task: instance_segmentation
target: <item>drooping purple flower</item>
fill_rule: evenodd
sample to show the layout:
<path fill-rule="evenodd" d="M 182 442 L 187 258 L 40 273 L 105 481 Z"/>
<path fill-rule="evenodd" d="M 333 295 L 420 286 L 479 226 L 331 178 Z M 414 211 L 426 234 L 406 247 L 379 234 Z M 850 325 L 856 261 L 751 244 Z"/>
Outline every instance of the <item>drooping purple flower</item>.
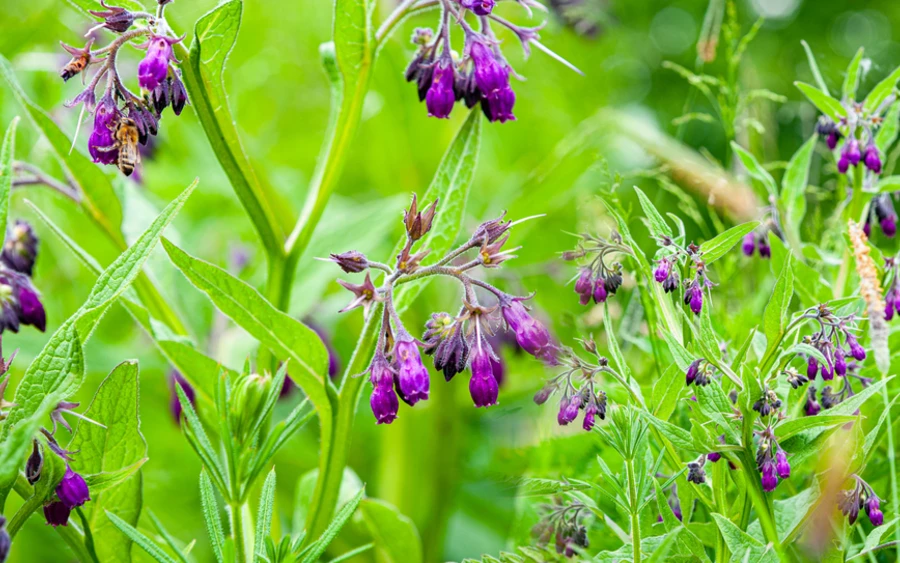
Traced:
<path fill-rule="evenodd" d="M 370 406 L 376 419 L 376 424 L 388 424 L 396 420 L 399 407 L 399 401 L 394 389 L 394 377 L 390 367 L 384 357 L 378 353 L 373 360 L 370 370 L 370 380 L 374 386 L 370 399 Z"/>
<path fill-rule="evenodd" d="M 757 245 L 759 252 L 761 258 L 767 259 L 771 257 L 771 248 L 769 244 L 767 236 L 763 235 L 758 238 Z"/>
<path fill-rule="evenodd" d="M 169 62 L 176 62 L 171 45 L 177 41 L 163 36 L 153 36 L 149 41 L 147 48 L 147 52 L 145 56 L 138 66 L 138 80 L 141 87 L 149 91 L 156 89 L 166 78 L 168 71 Z"/>
<path fill-rule="evenodd" d="M 691 385 L 695 380 L 699 372 L 699 367 L 703 360 L 701 359 L 697 359 L 692 362 L 689 366 L 686 372 L 686 385 Z"/>
<path fill-rule="evenodd" d="M 880 220 L 880 224 L 882 231 L 884 235 L 890 238 L 895 237 L 897 230 L 897 224 L 896 226 L 897 219 L 896 215 L 888 215 Z"/>
<path fill-rule="evenodd" d="M 12 228 L 8 230 L 0 259 L 7 267 L 31 277 L 38 250 L 38 239 L 29 223 L 22 220 L 16 220 Z"/>
<path fill-rule="evenodd" d="M 486 116 L 491 121 L 505 122 L 509 120 L 514 120 L 513 109 L 515 102 L 515 95 L 509 85 L 509 68 L 505 62 L 498 61 L 495 55 L 488 45 L 476 40 L 468 42 L 470 56 L 473 62 L 475 83 L 482 94 L 482 107 Z"/>
<path fill-rule="evenodd" d="M 702 309 L 703 299 L 703 291 L 699 283 L 695 282 L 686 289 L 684 299 L 686 304 L 688 304 L 691 310 L 695 315 L 699 315 Z"/>
<path fill-rule="evenodd" d="M 67 505 L 60 501 L 55 501 L 44 506 L 43 509 L 44 514 L 47 525 L 55 527 L 60 526 L 67 526 L 68 521 L 71 510 Z"/>
<path fill-rule="evenodd" d="M 434 68 L 431 85 L 427 92 L 425 100 L 429 116 L 439 118 L 448 118 L 456 101 L 454 89 L 455 78 L 452 63 L 446 58 L 442 57 L 437 63 Z"/>
<path fill-rule="evenodd" d="M 585 409 L 582 428 L 586 431 L 590 431 L 593 427 L 595 423 L 595 417 L 599 411 L 598 407 L 591 401 Z"/>
<path fill-rule="evenodd" d="M 605 282 L 602 277 L 598 277 L 594 284 L 593 299 L 595 303 L 599 304 L 605 302 L 608 296 L 607 291 L 605 287 Z"/>
<path fill-rule="evenodd" d="M 91 499 L 88 487 L 83 477 L 68 466 L 62 479 L 56 488 L 56 493 L 60 500 L 66 507 L 70 509 L 81 506 Z"/>
<path fill-rule="evenodd" d="M 839 347 L 834 350 L 834 372 L 839 376 L 844 376 L 847 371 L 847 365 L 844 352 L 842 348 Z"/>
<path fill-rule="evenodd" d="M 790 477 L 790 465 L 787 459 L 787 455 L 784 451 L 779 448 L 776 454 L 776 469 L 778 476 L 782 479 L 786 479 Z"/>
<path fill-rule="evenodd" d="M 118 108 L 110 95 L 106 93 L 95 107 L 93 128 L 88 140 L 88 147 L 90 155 L 95 163 L 112 164 L 118 160 L 118 149 L 114 149 L 114 142 L 113 133 L 120 116 Z"/>
<path fill-rule="evenodd" d="M 102 26 L 112 31 L 119 33 L 123 33 L 131 27 L 135 19 L 134 14 L 120 7 L 108 6 L 101 0 L 101 4 L 106 10 L 92 10 L 88 12 L 96 17 L 104 19 Z"/>
<path fill-rule="evenodd" d="M 876 174 L 880 174 L 882 170 L 882 164 L 879 152 L 877 147 L 874 143 L 870 143 L 866 148 L 864 153 L 863 160 L 866 167 Z"/>
<path fill-rule="evenodd" d="M 861 154 L 858 140 L 852 137 L 848 142 L 844 149 L 844 154 L 851 165 L 856 166 L 858 165 L 861 159 Z"/>
<path fill-rule="evenodd" d="M 830 150 L 834 150 L 836 148 L 840 138 L 840 134 L 835 130 L 828 134 L 826 141 L 826 143 Z"/>
<path fill-rule="evenodd" d="M 407 334 L 401 333 L 398 337 L 394 350 L 394 356 L 398 367 L 397 371 L 400 391 L 408 404 L 413 405 L 420 401 L 428 399 L 430 382 L 427 369 L 423 365 L 418 347 L 413 339 Z"/>
<path fill-rule="evenodd" d="M 592 277 L 592 272 L 591 268 L 586 267 L 582 268 L 581 272 L 575 284 L 575 292 L 579 294 L 580 298 L 580 305 L 587 305 L 591 300 L 593 288 Z"/>
<path fill-rule="evenodd" d="M 460 5 L 464 8 L 470 10 L 478 16 L 486 16 L 490 14 L 494 8 L 495 2 L 494 0 L 461 0 Z"/>
<path fill-rule="evenodd" d="M 33 326 L 42 332 L 46 330 L 46 314 L 42 303 L 36 291 L 28 279 L 24 278 L 19 281 L 17 290 L 18 294 L 17 297 L 19 304 L 19 319 L 22 324 Z"/>
<path fill-rule="evenodd" d="M 714 463 L 719 461 L 721 458 L 721 454 L 718 452 L 711 452 L 707 454 L 706 453 L 707 460 Z"/>
<path fill-rule="evenodd" d="M 866 511 L 869 519 L 873 526 L 877 527 L 883 525 L 883 513 L 880 509 L 880 500 L 876 495 L 872 494 L 866 502 Z"/>
<path fill-rule="evenodd" d="M 558 414 L 558 424 L 564 426 L 575 420 L 577 417 L 582 403 L 580 395 L 576 394 L 568 398 L 564 397 L 560 402 L 560 408 Z"/>
<path fill-rule="evenodd" d="M 807 399 L 804 405 L 804 411 L 807 416 L 814 416 L 818 414 L 821 410 L 821 406 L 818 402 L 816 398 L 816 394 L 815 387 L 811 386 L 807 396 Z"/>
<path fill-rule="evenodd" d="M 885 320 L 890 321 L 893 317 L 897 303 L 897 297 L 894 291 L 888 291 L 885 297 Z"/>
<path fill-rule="evenodd" d="M 808 358 L 807 373 L 807 378 L 811 381 L 815 379 L 819 369 L 819 364 L 815 357 L 811 356 Z"/>
<path fill-rule="evenodd" d="M 656 269 L 654 271 L 654 279 L 659 283 L 663 283 L 669 275 L 671 270 L 671 263 L 668 259 L 664 258 L 658 261 Z"/>
<path fill-rule="evenodd" d="M 515 334 L 516 341 L 521 348 L 533 356 L 548 361 L 555 356 L 554 349 L 548 329 L 541 323 L 530 315 L 519 299 L 504 299 L 501 303 L 501 312 L 509 327 Z"/>
<path fill-rule="evenodd" d="M 499 392 L 498 383 L 494 376 L 491 360 L 491 350 L 485 342 L 481 341 L 474 348 L 471 355 L 470 367 L 472 374 L 469 384 L 470 395 L 476 407 L 489 407 L 497 404 Z"/>
<path fill-rule="evenodd" d="M 170 404 L 171 411 L 174 418 L 175 422 L 180 424 L 181 416 L 183 409 L 176 390 L 176 385 L 180 386 L 191 405 L 195 405 L 196 392 L 189 382 L 183 377 L 181 373 L 176 370 L 172 370 L 169 375 L 169 385 L 171 390 L 172 398 Z"/>
<path fill-rule="evenodd" d="M 778 482 L 778 478 L 776 474 L 776 465 L 770 461 L 766 461 L 761 468 L 761 483 L 764 491 L 769 492 L 773 491 L 777 486 Z"/>
<path fill-rule="evenodd" d="M 753 255 L 756 248 L 756 238 L 755 233 L 751 232 L 744 236 L 742 244 L 742 250 L 745 255 L 749 257 Z"/>

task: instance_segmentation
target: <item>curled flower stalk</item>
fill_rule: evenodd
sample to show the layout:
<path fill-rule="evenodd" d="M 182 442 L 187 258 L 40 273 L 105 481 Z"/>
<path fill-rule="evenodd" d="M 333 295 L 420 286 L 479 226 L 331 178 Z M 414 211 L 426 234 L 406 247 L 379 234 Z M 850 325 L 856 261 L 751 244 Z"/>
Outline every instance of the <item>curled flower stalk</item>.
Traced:
<path fill-rule="evenodd" d="M 575 279 L 575 291 L 579 296 L 579 301 L 583 306 L 588 304 L 592 301 L 597 304 L 603 303 L 610 297 L 614 295 L 623 283 L 623 267 L 621 262 L 606 263 L 613 257 L 620 255 L 634 256 L 632 249 L 624 243 L 621 236 L 617 231 L 613 231 L 608 240 L 602 237 L 585 234 L 580 235 L 576 249 L 564 252 L 562 256 L 565 261 L 583 262 Z"/>
<path fill-rule="evenodd" d="M 612 377 L 626 386 L 622 377 L 609 366 L 608 359 L 599 355 L 593 340 L 584 341 L 584 348 L 596 356 L 596 363 L 591 363 L 581 359 L 571 348 L 561 348 L 558 359 L 563 371 L 548 380 L 542 388 L 534 397 L 534 402 L 539 405 L 544 404 L 552 395 L 559 394 L 559 400 L 557 421 L 560 426 L 565 426 L 573 422 L 583 413 L 582 428 L 587 431 L 593 430 L 598 418 L 603 421 L 606 417 L 608 403 L 606 394 L 600 387 L 604 376 Z"/>
<path fill-rule="evenodd" d="M 858 475 L 852 474 L 853 485 L 851 489 L 840 491 L 837 501 L 840 510 L 848 519 L 849 524 L 853 525 L 857 520 L 860 510 L 864 510 L 873 526 L 881 526 L 884 521 L 884 515 L 880 508 L 881 499 L 877 495 L 872 487 Z"/>
<path fill-rule="evenodd" d="M 559 497 L 554 497 L 552 504 L 545 504 L 538 507 L 542 514 L 539 521 L 531 530 L 532 536 L 536 538 L 538 545 L 546 547 L 553 539 L 556 552 L 568 558 L 576 556 L 589 546 L 586 527 L 583 522 L 585 516 L 590 512 L 584 504 L 577 501 L 568 503 Z"/>
<path fill-rule="evenodd" d="M 392 266 L 371 260 L 355 251 L 332 255 L 329 259 L 348 273 L 365 273 L 363 284 L 355 284 L 339 279 L 340 284 L 354 295 L 351 302 L 342 312 L 362 307 L 366 312 L 376 303 L 383 304 L 381 322 L 374 354 L 366 372 L 372 385 L 370 406 L 378 424 L 389 424 L 397 418 L 401 401 L 409 406 L 428 399 L 430 394 L 430 378 L 421 353 L 432 356 L 435 369 L 442 372 L 447 381 L 468 368 L 470 372 L 469 390 L 475 407 L 489 407 L 499 403 L 499 387 L 494 366 L 500 361 L 490 339 L 497 331 L 509 331 L 523 350 L 548 363 L 556 363 L 558 350 L 545 326 L 533 317 L 524 303 L 529 298 L 511 295 L 472 275 L 475 270 L 497 268 L 513 256 L 514 249 L 504 249 L 513 223 L 502 216 L 479 225 L 465 243 L 428 266 L 421 265 L 431 250 L 418 245 L 430 231 L 437 211 L 437 200 L 422 211 L 414 195 L 403 221 L 406 232 L 406 243 Z M 427 323 L 421 340 L 413 337 L 397 313 L 394 302 L 397 288 L 405 283 L 429 276 L 439 276 L 452 279 L 461 285 L 462 295 L 457 313 L 435 312 Z M 384 273 L 379 287 L 371 281 L 372 270 Z M 486 297 L 490 303 L 481 303 Z"/>
<path fill-rule="evenodd" d="M 172 47 L 183 39 L 174 36 L 165 19 L 163 2 L 156 15 L 143 12 L 130 12 L 122 8 L 103 5 L 106 10 L 90 12 L 103 21 L 96 27 L 113 32 L 117 36 L 104 47 L 93 49 L 93 38 L 81 49 L 63 44 L 63 48 L 73 57 L 59 73 L 64 82 L 79 74 L 84 78 L 92 66 L 98 67 L 85 87 L 67 106 L 72 107 L 81 103 L 93 117 L 92 129 L 88 139 L 88 150 L 94 162 L 106 165 L 116 165 L 124 175 L 130 176 L 140 163 L 141 155 L 139 146 L 146 146 L 151 138 L 157 135 L 164 108 L 171 107 L 174 114 L 179 115 L 187 102 L 187 95 Z M 122 46 L 141 39 L 147 40 L 137 47 L 147 51 L 138 66 L 138 82 L 140 93 L 136 94 L 126 86 L 117 66 L 117 58 Z M 99 100 L 97 91 L 103 83 Z"/>

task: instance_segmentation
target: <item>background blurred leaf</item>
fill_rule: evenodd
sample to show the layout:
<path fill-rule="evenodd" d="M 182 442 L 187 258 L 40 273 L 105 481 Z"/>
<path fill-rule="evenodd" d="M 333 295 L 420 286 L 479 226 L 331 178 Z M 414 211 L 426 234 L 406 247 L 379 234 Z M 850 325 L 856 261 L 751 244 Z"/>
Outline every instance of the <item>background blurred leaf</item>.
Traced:
<path fill-rule="evenodd" d="M 2 148 L 0 148 L 0 226 L 5 230 L 8 223 L 8 218 L 10 195 L 12 187 L 13 171 L 13 162 L 15 154 L 15 136 L 19 118 L 15 117 L 8 127 L 3 140 Z"/>
<path fill-rule="evenodd" d="M 380 563 L 420 563 L 422 559 L 422 547 L 418 532 L 412 521 L 401 513 L 394 507 L 385 502 L 373 499 L 364 499 L 359 506 L 368 527 L 372 534 L 375 545 L 376 560 Z"/>
<path fill-rule="evenodd" d="M 723 256 L 735 246 L 747 234 L 754 230 L 759 224 L 756 220 L 733 227 L 700 245 L 700 250 L 704 262 L 707 266 L 714 262 Z"/>
<path fill-rule="evenodd" d="M 78 452 L 71 465 L 75 471 L 84 474 L 97 474 L 125 469 L 147 457 L 147 445 L 140 431 L 139 410 L 139 374 L 137 362 L 131 361 L 118 365 L 100 386 L 84 415 L 106 428 L 80 420 L 67 450 Z M 91 488 L 91 500 L 82 509 L 90 526 L 97 555 L 101 562 L 131 561 L 131 540 L 111 523 L 105 515 L 107 510 L 132 525 L 137 525 L 142 506 L 142 478 L 139 474 L 100 493 Z"/>

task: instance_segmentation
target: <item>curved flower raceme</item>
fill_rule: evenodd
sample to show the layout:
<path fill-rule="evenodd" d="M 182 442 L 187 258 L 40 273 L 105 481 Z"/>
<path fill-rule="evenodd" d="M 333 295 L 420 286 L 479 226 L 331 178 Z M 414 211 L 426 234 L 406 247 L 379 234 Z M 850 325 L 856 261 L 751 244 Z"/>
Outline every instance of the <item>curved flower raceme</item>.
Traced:
<path fill-rule="evenodd" d="M 563 252 L 562 258 L 567 261 L 581 261 L 588 258 L 588 263 L 580 268 L 576 278 L 574 289 L 579 296 L 579 301 L 583 306 L 588 304 L 592 301 L 597 304 L 603 303 L 617 292 L 624 280 L 622 273 L 624 268 L 620 262 L 609 265 L 606 260 L 608 256 L 617 254 L 622 255 L 633 256 L 633 250 L 623 242 L 621 235 L 614 230 L 608 239 L 588 234 L 580 234 L 578 244 L 575 250 Z M 669 266 L 661 264 L 655 273 L 657 279 L 662 274 L 661 268 Z"/>
<path fill-rule="evenodd" d="M 367 312 L 376 306 L 382 306 L 381 327 L 375 354 L 367 371 L 373 387 L 369 402 L 378 424 L 391 423 L 398 415 L 400 399 L 410 407 L 430 397 L 430 380 L 428 370 L 422 360 L 421 352 L 432 356 L 435 369 L 442 372 L 448 382 L 467 369 L 471 372 L 468 388 L 475 407 L 489 407 L 498 404 L 503 366 L 494 346 L 500 343 L 494 332 L 502 327 L 520 349 L 550 364 L 555 362 L 557 348 L 548 329 L 525 307 L 526 298 L 511 295 L 472 275 L 477 268 L 495 269 L 514 256 L 504 247 L 513 224 L 502 216 L 479 225 L 463 245 L 438 258 L 430 265 L 421 264 L 431 249 L 413 249 L 430 231 L 437 209 L 437 201 L 421 210 L 415 195 L 403 218 L 407 241 L 393 267 L 374 261 L 355 251 L 330 256 L 347 273 L 366 273 L 365 282 L 359 285 L 340 280 L 341 285 L 353 293 L 354 299 L 342 311 L 363 307 Z M 453 279 L 462 286 L 463 294 L 457 314 L 434 313 L 426 323 L 421 341 L 414 339 L 407 330 L 394 307 L 394 289 L 408 281 L 427 276 L 440 276 Z M 380 286 L 376 287 L 370 274 L 384 271 Z M 489 307 L 480 302 L 486 297 L 496 302 Z M 468 260 L 464 257 L 470 253 L 475 256 Z"/>

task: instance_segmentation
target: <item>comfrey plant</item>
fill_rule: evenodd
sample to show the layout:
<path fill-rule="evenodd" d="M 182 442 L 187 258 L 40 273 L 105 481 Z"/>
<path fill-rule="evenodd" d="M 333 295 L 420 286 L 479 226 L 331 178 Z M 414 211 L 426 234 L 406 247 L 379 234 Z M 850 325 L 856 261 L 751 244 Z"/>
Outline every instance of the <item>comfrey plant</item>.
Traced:
<path fill-rule="evenodd" d="M 498 329 L 513 332 L 518 345 L 530 354 L 552 364 L 557 362 L 557 348 L 545 326 L 533 317 L 523 303 L 529 297 L 513 296 L 472 275 L 478 268 L 499 268 L 516 249 L 504 249 L 514 222 L 504 220 L 504 215 L 480 224 L 465 243 L 444 255 L 431 265 L 422 267 L 421 261 L 431 252 L 428 247 L 413 249 L 430 231 L 437 212 L 438 200 L 423 210 L 419 209 L 415 194 L 404 216 L 406 241 L 393 266 L 371 260 L 355 250 L 331 255 L 330 259 L 348 273 L 367 273 L 362 285 L 338 280 L 355 297 L 341 312 L 362 307 L 367 314 L 374 303 L 384 304 L 374 354 L 366 372 L 373 387 L 369 403 L 378 424 L 391 423 L 398 417 L 399 399 L 410 406 L 429 398 L 430 380 L 419 349 L 434 357 L 434 366 L 448 381 L 468 367 L 470 371 L 469 389 L 475 407 L 488 407 L 498 404 L 499 386 L 494 374 L 494 363 L 499 360 L 488 338 Z M 394 306 L 394 291 L 400 285 L 429 276 L 441 276 L 455 279 L 463 288 L 458 314 L 433 313 L 421 340 L 415 339 L 404 326 Z M 369 275 L 373 269 L 384 272 L 382 284 L 376 288 Z M 480 302 L 476 288 L 485 292 L 495 302 L 486 306 Z"/>
<path fill-rule="evenodd" d="M 479 105 L 489 121 L 502 123 L 515 119 L 513 112 L 516 96 L 509 83 L 511 75 L 517 76 L 503 55 L 492 25 L 498 25 L 511 31 L 519 41 L 526 55 L 530 54 L 531 45 L 580 73 L 576 68 L 551 51 L 539 41 L 539 31 L 543 25 L 535 27 L 522 27 L 494 14 L 495 0 L 404 0 L 403 5 L 413 10 L 429 4 L 439 3 L 441 10 L 440 25 L 436 34 L 432 29 L 418 28 L 411 39 L 418 49 L 406 72 L 406 80 L 416 84 L 420 101 L 425 101 L 429 117 L 448 118 L 456 102 L 461 101 L 469 108 Z M 464 37 L 464 47 L 460 58 L 455 57 L 451 44 L 451 28 L 454 24 L 462 30 Z M 516 0 L 531 16 L 531 8 L 547 9 L 534 0 Z M 478 23 L 479 31 L 473 28 L 466 17 L 471 13 Z"/>
<path fill-rule="evenodd" d="M 101 3 L 105 9 L 89 12 L 103 21 L 86 34 L 90 38 L 82 49 L 63 44 L 63 48 L 74 57 L 59 72 L 64 82 L 78 75 L 84 77 L 92 65 L 100 65 L 83 91 L 67 104 L 70 108 L 80 103 L 93 117 L 93 126 L 88 141 L 88 150 L 95 163 L 115 164 L 126 176 L 130 176 L 140 162 L 139 145 L 146 145 L 158 132 L 160 119 L 165 108 L 170 107 L 175 115 L 180 115 L 187 101 L 187 95 L 173 51 L 173 45 L 184 38 L 175 38 L 164 17 L 165 6 L 172 0 L 159 1 L 156 13 L 135 12 Z M 147 40 L 137 47 L 145 50 L 146 54 L 139 64 L 137 79 L 141 95 L 133 93 L 125 84 L 118 71 L 117 57 L 122 46 L 139 39 Z M 116 38 L 104 47 L 93 49 L 94 40 L 93 35 L 100 28 L 116 34 Z M 99 99 L 96 92 L 104 80 Z"/>
<path fill-rule="evenodd" d="M 607 259 L 618 254 L 632 255 L 631 249 L 623 244 L 621 236 L 618 232 L 613 231 L 610 236 L 610 240 L 588 234 L 580 234 L 578 244 L 575 250 L 563 252 L 563 259 L 569 261 L 576 261 L 589 260 L 589 263 L 581 267 L 575 282 L 575 292 L 579 294 L 579 300 L 582 305 L 586 305 L 593 299 L 594 303 L 599 304 L 605 302 L 609 296 L 614 295 L 623 282 L 623 265 L 619 262 L 607 265 Z"/>

